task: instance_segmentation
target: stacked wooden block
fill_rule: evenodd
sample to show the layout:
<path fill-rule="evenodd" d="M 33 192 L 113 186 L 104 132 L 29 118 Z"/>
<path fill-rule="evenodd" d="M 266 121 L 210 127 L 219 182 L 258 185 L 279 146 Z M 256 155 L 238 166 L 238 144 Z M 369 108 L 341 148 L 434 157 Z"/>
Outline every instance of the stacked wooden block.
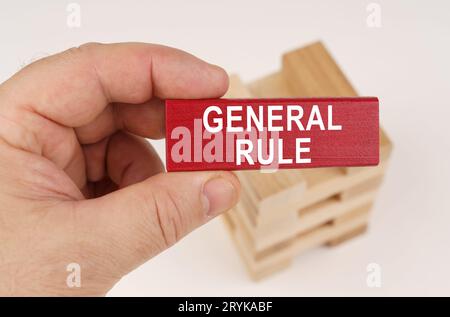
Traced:
<path fill-rule="evenodd" d="M 368 226 L 369 213 L 382 180 L 388 161 L 392 146 L 384 131 L 380 128 L 380 165 L 375 167 L 333 168 L 321 168 L 294 170 L 281 170 L 271 173 L 267 171 L 241 171 L 237 173 L 243 188 L 241 199 L 236 207 L 223 217 L 253 279 L 259 279 L 288 266 L 296 255 L 312 248 L 322 245 L 335 245 L 364 232 Z M 237 76 L 231 76 L 229 91 L 225 97 L 232 98 L 261 97 L 357 96 L 357 94 L 327 51 L 321 43 L 317 43 L 288 53 L 282 57 L 282 70 L 247 85 L 243 84 Z"/>

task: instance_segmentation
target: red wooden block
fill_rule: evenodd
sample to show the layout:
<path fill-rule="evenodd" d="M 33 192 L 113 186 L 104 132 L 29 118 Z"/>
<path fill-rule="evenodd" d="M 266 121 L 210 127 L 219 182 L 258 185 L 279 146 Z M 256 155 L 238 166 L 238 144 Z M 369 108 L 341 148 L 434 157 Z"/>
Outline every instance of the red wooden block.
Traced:
<path fill-rule="evenodd" d="M 166 163 L 168 171 L 207 170 L 233 170 L 238 169 L 328 167 L 335 166 L 362 166 L 377 165 L 379 161 L 379 122 L 378 99 L 373 96 L 360 98 L 312 98 L 290 99 L 211 99 L 189 100 L 166 100 Z"/>

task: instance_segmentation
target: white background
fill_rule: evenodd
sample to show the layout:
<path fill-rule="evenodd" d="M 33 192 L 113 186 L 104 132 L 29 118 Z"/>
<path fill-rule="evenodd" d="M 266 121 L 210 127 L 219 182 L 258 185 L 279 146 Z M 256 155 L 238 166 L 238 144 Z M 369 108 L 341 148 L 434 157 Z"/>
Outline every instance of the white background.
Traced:
<path fill-rule="evenodd" d="M 258 283 L 249 280 L 243 265 L 220 220 L 216 220 L 193 233 L 175 246 L 128 275 L 111 291 L 110 295 L 162 296 L 169 295 L 191 296 L 202 295 L 260 296 L 360 295 L 450 295 L 450 130 L 448 126 L 450 91 L 450 1 L 377 1 L 381 6 L 381 28 L 368 28 L 366 7 L 371 1 L 201 1 L 77 1 L 81 6 L 81 28 L 69 28 L 66 23 L 68 1 L 15 1 L 0 1 L 0 81 L 5 80 L 23 65 L 37 58 L 89 41 L 113 42 L 122 41 L 156 42 L 184 49 L 240 75 L 246 81 L 258 78 L 280 68 L 280 53 L 320 39 L 324 42 L 361 95 L 377 95 L 381 101 L 381 122 L 395 144 L 393 155 L 389 170 L 372 215 L 369 233 L 334 249 L 318 249 L 298 257 L 291 268 Z M 366 265 L 371 262 L 379 263 L 382 269 L 382 288 L 368 288 L 366 284 Z M 156 142 L 159 152 L 163 154 L 163 142 Z"/>

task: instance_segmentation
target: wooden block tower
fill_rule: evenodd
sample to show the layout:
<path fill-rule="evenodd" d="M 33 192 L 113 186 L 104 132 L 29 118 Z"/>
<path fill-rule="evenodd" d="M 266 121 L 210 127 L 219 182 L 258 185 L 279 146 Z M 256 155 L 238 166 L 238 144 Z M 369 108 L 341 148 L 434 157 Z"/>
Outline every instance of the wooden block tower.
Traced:
<path fill-rule="evenodd" d="M 259 279 L 287 267 L 296 255 L 309 249 L 323 245 L 334 246 L 362 233 L 367 229 L 369 213 L 384 175 L 392 147 L 391 143 L 384 131 L 380 128 L 380 165 L 375 167 L 333 168 L 320 168 L 293 170 L 280 170 L 272 173 L 261 171 L 241 171 L 237 173 L 243 188 L 241 199 L 237 206 L 223 217 L 233 239 L 253 279 Z M 282 70 L 245 86 L 236 75 L 230 76 L 230 88 L 225 98 L 242 98 L 348 96 L 358 96 L 354 89 L 321 43 L 316 43 L 285 54 L 282 59 Z"/>

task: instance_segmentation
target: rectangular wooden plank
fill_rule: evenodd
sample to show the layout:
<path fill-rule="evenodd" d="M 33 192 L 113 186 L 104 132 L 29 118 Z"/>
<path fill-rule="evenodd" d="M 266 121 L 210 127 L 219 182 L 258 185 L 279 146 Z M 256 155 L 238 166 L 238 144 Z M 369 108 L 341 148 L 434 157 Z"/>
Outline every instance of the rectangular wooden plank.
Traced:
<path fill-rule="evenodd" d="M 368 226 L 368 224 L 363 224 L 360 226 L 352 229 L 338 237 L 327 242 L 327 246 L 334 247 L 339 245 L 347 241 L 363 234 L 367 232 Z"/>
<path fill-rule="evenodd" d="M 241 206 L 237 206 L 233 212 L 247 234 L 252 243 L 252 249 L 255 251 L 261 251 L 270 247 L 291 239 L 298 235 L 320 227 L 322 225 L 340 218 L 345 219 L 345 216 L 361 206 L 365 206 L 374 201 L 376 195 L 376 191 L 369 191 L 345 201 L 341 201 L 336 197 L 332 197 L 307 208 L 302 209 L 294 213 L 287 214 L 286 217 L 279 219 L 274 219 L 271 223 L 260 226 L 256 226 L 249 222 Z"/>
<path fill-rule="evenodd" d="M 377 177 L 381 178 L 392 150 L 392 144 L 385 132 L 380 127 L 380 165 L 376 167 L 358 167 L 303 169 L 284 171 L 280 170 L 271 174 L 262 174 L 257 171 L 237 171 L 243 183 L 243 194 L 246 198 L 244 204 L 240 204 L 231 214 L 235 223 L 232 235 L 252 276 L 260 277 L 286 266 L 297 253 L 319 245 L 339 243 L 362 232 L 367 228 L 368 212 L 349 213 L 347 208 L 344 214 L 332 212 L 334 203 L 345 203 L 359 201 L 356 205 L 373 200 L 375 193 L 371 188 L 357 193 L 357 188 Z M 246 97 L 270 98 L 321 96 L 357 96 L 357 93 L 321 43 L 316 43 L 288 53 L 283 56 L 283 65 L 282 70 L 244 86 L 237 76 L 231 76 L 229 93 L 225 96 L 229 98 Z M 298 235 L 294 234 L 300 227 L 294 228 L 290 224 L 295 223 L 296 217 L 302 217 L 303 227 Z M 354 193 L 345 200 L 339 201 L 339 194 L 344 190 Z M 337 221 L 328 221 L 331 212 Z M 267 235 L 267 229 L 273 229 L 273 236 Z M 374 194 L 369 200 L 365 199 L 369 192 Z M 279 243 L 273 245 L 274 236 Z M 287 181 L 287 177 L 293 175 L 291 179 Z M 289 172 L 281 176 L 281 172 Z"/>
<path fill-rule="evenodd" d="M 384 175 L 379 175 L 375 177 L 360 184 L 358 184 L 338 194 L 338 198 L 342 201 L 343 200 L 348 200 L 370 191 L 376 191 L 382 183 Z"/>
<path fill-rule="evenodd" d="M 247 250 L 239 234 L 240 233 L 236 231 L 236 227 L 232 220 L 232 218 L 229 214 L 225 214 L 222 218 L 225 225 L 226 229 L 228 229 L 230 235 L 241 257 L 250 276 L 254 281 L 258 281 L 264 278 L 277 272 L 285 269 L 292 264 L 292 258 L 282 259 L 281 261 L 272 263 L 270 266 L 263 267 L 259 267 L 252 257 L 252 256 Z"/>
<path fill-rule="evenodd" d="M 287 188 L 295 187 L 299 195 L 306 187 L 305 179 L 302 175 L 302 170 L 278 170 L 275 172 L 265 169 L 261 170 L 235 171 L 242 184 L 242 199 L 246 199 L 248 202 L 246 210 L 252 220 L 257 216 L 257 211 L 260 201 Z M 264 92 L 267 96 L 278 97 L 287 97 L 288 93 L 281 90 L 287 85 L 281 81 L 280 76 L 269 76 L 269 79 L 264 78 L 259 81 L 255 88 L 262 90 L 256 93 L 261 94 Z M 227 98 L 251 98 L 255 92 L 245 86 L 237 75 L 229 75 L 229 88 L 225 96 Z"/>
<path fill-rule="evenodd" d="M 296 96 L 335 96 L 356 97 L 357 93 L 322 43 L 318 42 L 305 46 L 299 49 L 284 54 L 282 58 L 282 72 L 291 92 Z"/>
<path fill-rule="evenodd" d="M 345 234 L 367 224 L 368 218 L 368 213 L 358 215 L 345 222 L 334 226 L 330 224 L 325 224 L 315 230 L 302 234 L 291 240 L 286 242 L 282 245 L 273 247 L 262 252 L 254 253 L 250 246 L 248 238 L 242 231 L 236 223 L 235 215 L 231 213 L 227 213 L 224 217 L 225 222 L 242 257 L 252 276 L 259 276 L 259 272 L 272 272 L 272 268 L 279 267 L 282 263 L 286 263 L 297 255 L 316 247 L 326 244 L 327 242 L 340 237 Z"/>
<path fill-rule="evenodd" d="M 224 98 L 253 98 L 253 96 L 251 92 L 244 84 L 241 80 L 239 76 L 235 74 L 231 74 L 230 76 L 229 74 L 229 86 L 228 90 L 224 96 Z M 272 96 L 275 97 L 277 96 Z"/>
<path fill-rule="evenodd" d="M 268 168 L 301 168 L 347 166 L 370 166 L 377 165 L 379 161 L 379 138 L 378 99 L 374 97 L 354 98 L 234 99 L 166 100 L 166 163 L 168 171 L 211 170 L 236 170 Z"/>
<path fill-rule="evenodd" d="M 350 222 L 354 219 L 361 216 L 368 215 L 373 206 L 373 202 L 370 202 L 353 210 L 343 215 L 338 217 L 331 222 L 331 226 L 337 227 L 345 223 Z M 368 227 L 367 223 L 355 228 L 353 228 L 344 233 L 339 236 L 329 240 L 327 243 L 328 246 L 336 246 L 342 243 L 363 233 L 365 233 Z"/>
<path fill-rule="evenodd" d="M 259 205 L 258 224 L 262 226 L 269 225 L 277 218 L 281 218 L 290 213 L 294 209 L 304 208 L 326 199 L 343 191 L 384 173 L 386 163 L 382 163 L 378 166 L 373 168 L 369 168 L 359 173 L 351 174 L 345 174 L 342 170 L 340 174 L 336 173 L 334 169 L 327 169 L 329 173 L 329 177 L 323 178 L 316 181 L 312 179 L 307 179 L 308 186 L 302 195 L 298 195 L 295 189 L 287 189 L 262 201 Z M 311 174 L 312 177 L 317 177 L 317 174 Z M 316 182 L 311 185 L 310 182 Z M 315 171 L 313 168 L 311 171 Z"/>
<path fill-rule="evenodd" d="M 357 92 L 322 43 L 317 42 L 312 44 L 284 54 L 282 59 L 283 63 L 282 70 L 284 81 L 289 87 L 292 96 L 358 96 Z M 349 173 L 357 172 L 362 168 L 358 167 L 346 167 L 344 172 Z M 381 143 L 384 142 L 390 143 L 385 133 L 381 131 Z"/>
<path fill-rule="evenodd" d="M 356 92 L 325 48 L 321 43 L 316 43 L 290 52 L 283 56 L 283 67 L 282 71 L 266 76 L 247 85 L 248 89 L 254 97 L 272 97 L 319 96 L 337 95 L 342 96 L 357 96 Z M 304 184 L 303 188 L 315 187 L 320 189 L 319 183 L 324 183 L 340 185 L 339 183 L 329 182 L 331 178 L 339 177 L 345 174 L 364 172 L 360 176 L 363 181 L 366 175 L 372 173 L 365 170 L 378 169 L 380 167 L 348 167 L 343 169 L 332 168 L 291 170 L 291 172 L 302 176 L 302 181 L 307 180 L 315 184 Z M 308 191 L 297 192 L 295 188 L 285 187 L 274 190 L 274 197 L 267 197 L 267 201 L 255 201 L 256 206 L 263 205 L 267 210 L 278 211 L 265 215 L 270 222 L 273 217 L 283 216 L 284 212 L 280 211 L 284 201 L 288 201 L 293 198 L 295 202 L 311 195 Z M 392 148 L 392 144 L 384 131 L 380 127 L 380 161 L 385 162 L 389 157 Z M 334 189 L 326 185 L 327 191 L 322 195 L 316 195 L 317 191 L 313 191 L 312 197 L 305 200 L 309 204 L 313 204 L 319 199 L 325 198 L 345 188 L 346 181 L 344 186 L 338 186 Z M 271 174 L 264 176 L 265 181 L 254 182 L 258 191 L 263 191 L 267 183 L 273 183 L 274 178 Z M 231 86 L 236 84 L 231 80 Z M 287 207 L 287 213 L 291 213 Z"/>

